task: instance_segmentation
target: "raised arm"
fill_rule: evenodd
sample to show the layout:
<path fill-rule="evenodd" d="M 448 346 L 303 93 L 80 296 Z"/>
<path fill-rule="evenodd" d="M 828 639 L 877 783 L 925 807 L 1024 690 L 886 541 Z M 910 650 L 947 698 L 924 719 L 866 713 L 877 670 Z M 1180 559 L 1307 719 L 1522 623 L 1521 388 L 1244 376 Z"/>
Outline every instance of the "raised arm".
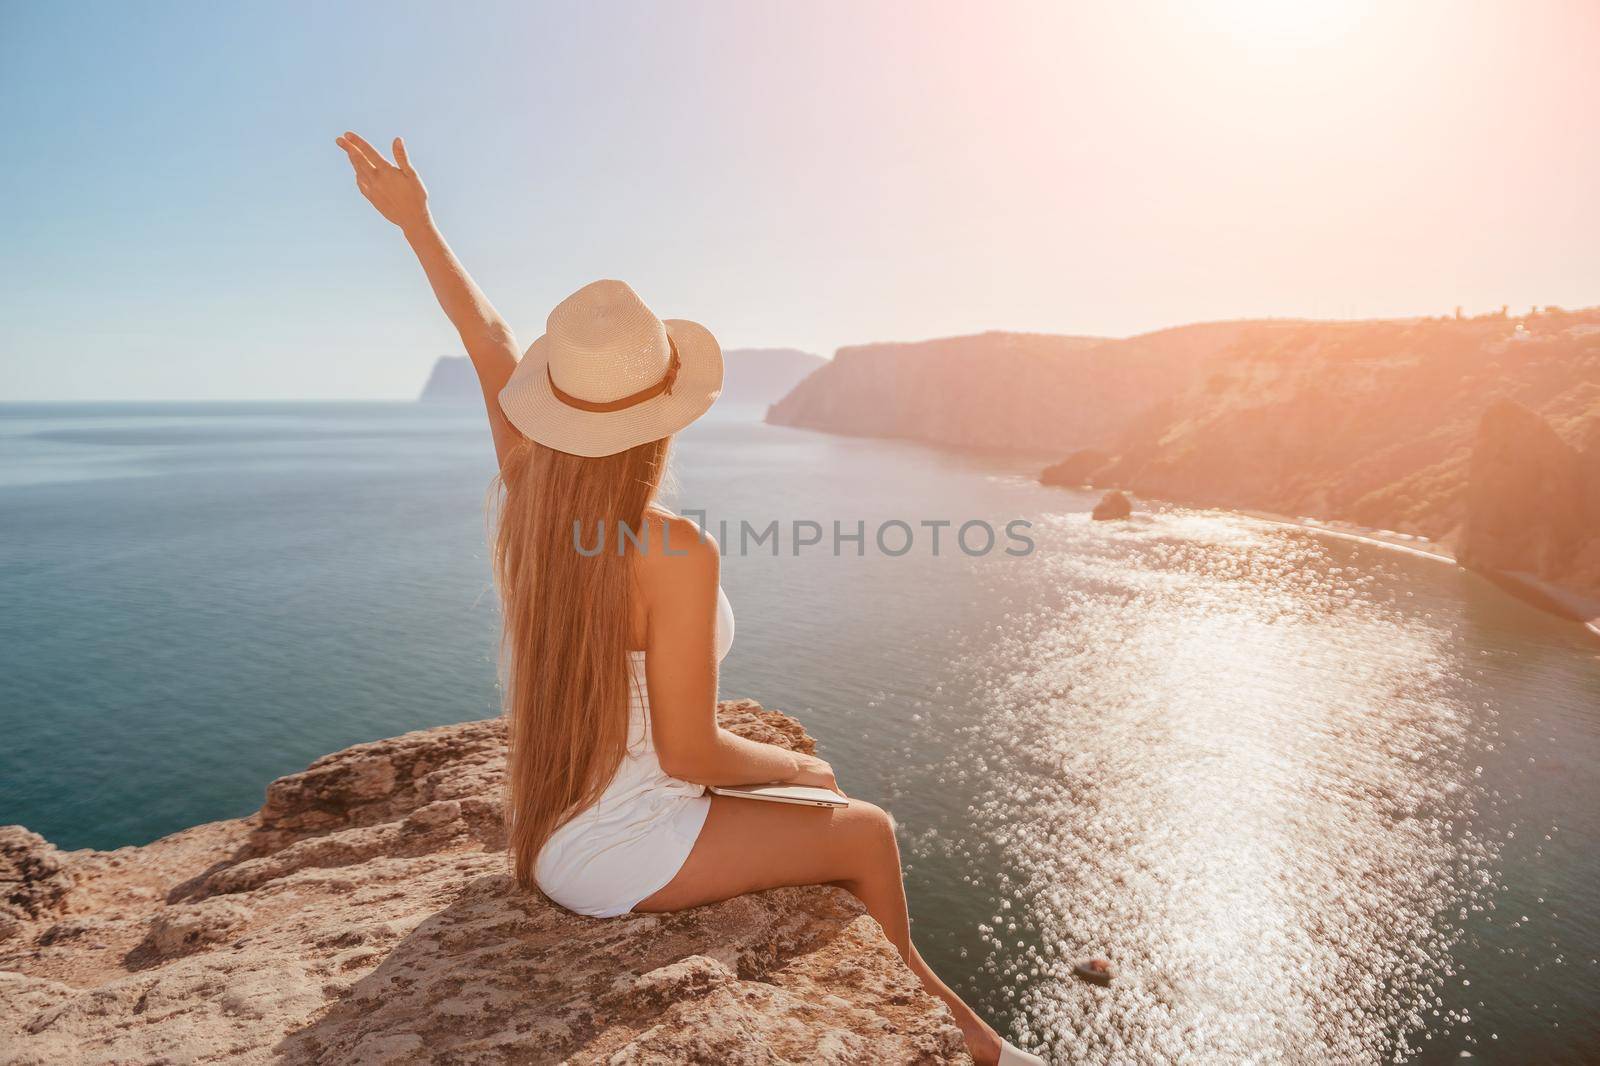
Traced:
<path fill-rule="evenodd" d="M 479 377 L 497 456 L 502 466 L 521 436 L 501 412 L 497 397 L 517 364 L 520 350 L 511 330 L 454 255 L 430 216 L 426 188 L 410 161 L 402 140 L 395 137 L 393 164 L 361 137 L 348 131 L 335 141 L 346 153 L 355 173 L 358 189 L 385 219 L 399 227 L 419 260 L 442 309 L 456 329 Z"/>

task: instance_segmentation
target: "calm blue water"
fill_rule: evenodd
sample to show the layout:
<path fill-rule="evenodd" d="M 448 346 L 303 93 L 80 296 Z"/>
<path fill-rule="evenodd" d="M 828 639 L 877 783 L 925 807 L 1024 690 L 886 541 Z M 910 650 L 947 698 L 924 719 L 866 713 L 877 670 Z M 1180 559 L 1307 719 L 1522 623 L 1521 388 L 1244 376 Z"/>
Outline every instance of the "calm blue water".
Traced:
<path fill-rule="evenodd" d="M 1030 520 L 1038 551 L 1024 559 L 931 552 L 925 532 L 905 557 L 804 552 L 727 558 L 723 578 L 739 622 L 722 689 L 801 716 L 851 791 L 889 806 L 900 818 L 918 943 L 951 983 L 1028 1043 L 1083 1061 L 1584 1061 L 1600 1053 L 1600 646 L 1451 566 L 1221 514 L 1171 509 L 1121 525 L 1088 522 L 1089 496 L 1033 485 L 1033 464 L 760 426 L 753 411 L 730 411 L 690 429 L 677 452 L 674 503 L 732 523 L 815 522 Z M 483 504 L 493 462 L 480 414 L 405 405 L 0 407 L 0 822 L 22 822 L 66 847 L 115 847 L 256 808 L 268 781 L 348 743 L 496 713 L 494 599 L 487 580 Z M 1122 975 L 1109 990 L 1074 983 L 1066 966 L 1088 952 L 1109 954 Z"/>

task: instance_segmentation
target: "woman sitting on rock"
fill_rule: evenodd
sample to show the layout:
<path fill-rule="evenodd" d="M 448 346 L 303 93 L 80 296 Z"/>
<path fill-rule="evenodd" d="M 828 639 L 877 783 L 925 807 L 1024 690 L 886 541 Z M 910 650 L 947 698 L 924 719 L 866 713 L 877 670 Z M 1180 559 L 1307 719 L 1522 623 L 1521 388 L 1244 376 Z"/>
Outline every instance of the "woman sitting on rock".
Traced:
<path fill-rule="evenodd" d="M 719 344 L 704 327 L 684 320 L 658 320 L 626 283 L 599 280 L 570 295 L 549 314 L 545 332 L 521 356 L 512 332 L 452 254 L 430 218 L 423 185 L 398 138 L 392 164 L 362 138 L 348 132 L 336 141 L 348 155 L 361 193 L 405 235 L 479 374 L 500 468 L 501 493 L 493 558 L 503 609 L 509 731 L 509 840 L 516 877 L 572 911 L 595 916 L 680 910 L 778 886 L 837 884 L 858 897 L 929 992 L 946 1002 L 978 1064 L 1042 1062 L 1008 1045 L 932 972 L 912 944 L 894 826 L 888 813 L 859 799 L 831 810 L 707 795 L 707 787 L 781 781 L 838 790 L 833 771 L 823 760 L 727 733 L 715 722 L 718 666 L 734 638 L 733 615 L 719 584 L 719 548 L 696 527 L 655 504 L 672 436 L 706 411 L 720 392 L 723 370 Z"/>

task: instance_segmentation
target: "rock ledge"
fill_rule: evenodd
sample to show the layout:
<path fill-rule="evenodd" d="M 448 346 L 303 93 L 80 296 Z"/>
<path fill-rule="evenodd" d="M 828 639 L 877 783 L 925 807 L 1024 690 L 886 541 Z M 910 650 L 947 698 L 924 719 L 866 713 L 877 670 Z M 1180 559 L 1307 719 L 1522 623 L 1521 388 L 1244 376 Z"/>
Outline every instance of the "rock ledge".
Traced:
<path fill-rule="evenodd" d="M 922 1063 L 970 1061 L 946 1009 L 922 991 L 877 926 L 845 892 L 831 888 L 779 889 L 681 913 L 598 920 L 575 916 L 517 887 L 508 875 L 499 807 L 504 772 L 502 723 L 486 719 L 346 748 L 270 785 L 263 809 L 248 818 L 202 825 L 149 844 L 106 852 L 62 852 L 21 827 L 0 827 L 0 1064 L 173 1062 L 288 1063 Z M 720 705 L 722 724 L 745 735 L 809 751 L 814 743 L 792 719 L 746 700 Z"/>

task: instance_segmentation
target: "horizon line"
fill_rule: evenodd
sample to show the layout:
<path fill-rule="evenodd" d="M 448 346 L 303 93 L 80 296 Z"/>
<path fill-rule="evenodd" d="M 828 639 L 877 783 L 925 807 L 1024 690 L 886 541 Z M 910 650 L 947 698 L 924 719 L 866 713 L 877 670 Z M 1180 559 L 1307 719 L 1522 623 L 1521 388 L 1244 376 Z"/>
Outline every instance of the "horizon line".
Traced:
<path fill-rule="evenodd" d="M 1527 312 L 1514 313 L 1506 303 L 1500 309 L 1468 314 L 1464 308 L 1454 308 L 1450 314 L 1425 314 L 1321 318 L 1293 315 L 1279 316 L 1265 315 L 1196 320 L 1123 335 L 1076 333 L 996 327 L 974 332 L 950 334 L 906 340 L 880 340 L 848 343 L 835 348 L 829 355 L 791 346 L 767 344 L 723 348 L 724 352 L 759 351 L 790 351 L 831 361 L 844 350 L 875 347 L 919 345 L 983 337 L 995 334 L 1113 342 L 1132 340 L 1176 330 L 1208 326 L 1260 324 L 1303 324 L 1348 325 L 1458 321 L 1467 322 L 1485 319 L 1519 320 L 1538 314 L 1555 312 L 1578 315 L 1600 312 L 1600 304 L 1569 307 L 1551 304 L 1532 304 Z M 0 411 L 10 407 L 64 405 L 357 403 L 372 404 L 420 402 L 421 391 L 411 397 L 351 396 L 158 397 L 0 399 Z M 452 352 L 433 356 L 434 363 L 447 358 L 468 359 L 464 353 Z"/>

